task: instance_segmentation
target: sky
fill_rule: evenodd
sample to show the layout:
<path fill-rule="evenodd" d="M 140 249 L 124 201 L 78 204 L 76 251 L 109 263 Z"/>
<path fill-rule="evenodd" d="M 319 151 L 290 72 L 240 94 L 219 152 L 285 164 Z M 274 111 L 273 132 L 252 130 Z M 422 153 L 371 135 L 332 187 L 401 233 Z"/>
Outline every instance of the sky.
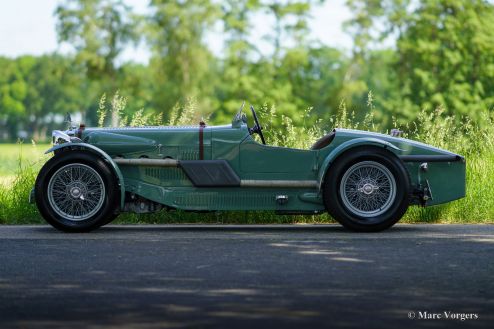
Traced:
<path fill-rule="evenodd" d="M 0 0 L 0 56 L 15 57 L 21 55 L 38 55 L 57 51 L 63 53 L 72 52 L 70 45 L 58 44 L 55 27 L 56 22 L 53 13 L 60 0 Z M 352 45 L 352 39 L 343 31 L 342 23 L 350 17 L 350 13 L 344 5 L 344 0 L 327 0 L 323 6 L 318 6 L 311 11 L 312 18 L 310 22 L 311 38 L 318 40 L 323 44 L 349 51 Z M 264 53 L 269 53 L 270 49 L 268 43 L 262 39 L 262 35 L 267 34 L 272 27 L 260 17 L 255 17 L 253 21 L 255 25 L 256 32 L 251 41 Z M 131 61 L 146 63 L 149 58 L 149 51 L 141 44 L 136 48 L 129 48 L 122 54 L 121 61 Z M 223 40 L 220 34 L 212 31 L 206 35 L 206 41 L 211 49 L 216 54 L 221 54 Z M 145 12 L 149 0 L 125 0 L 126 3 L 133 7 L 136 12 Z"/>

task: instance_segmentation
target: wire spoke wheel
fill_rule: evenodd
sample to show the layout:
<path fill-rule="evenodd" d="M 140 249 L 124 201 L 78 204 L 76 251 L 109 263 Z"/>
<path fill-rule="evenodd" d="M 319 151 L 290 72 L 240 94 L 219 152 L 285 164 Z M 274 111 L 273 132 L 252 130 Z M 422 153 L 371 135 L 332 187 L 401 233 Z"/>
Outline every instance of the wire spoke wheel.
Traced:
<path fill-rule="evenodd" d="M 348 168 L 341 179 L 340 188 L 340 194 L 342 201 L 346 208 L 359 217 L 370 218 L 381 215 L 390 209 L 394 202 L 396 197 L 396 181 L 393 175 L 388 168 L 380 163 L 373 161 L 363 161 L 355 164 Z"/>
<path fill-rule="evenodd" d="M 90 218 L 96 214 L 103 206 L 105 197 L 105 185 L 102 178 L 98 172 L 90 166 L 79 163 L 65 165 L 57 170 L 50 179 L 48 185 L 48 199 L 49 203 L 55 212 L 60 216 L 68 220 L 75 221 L 82 221 Z"/>

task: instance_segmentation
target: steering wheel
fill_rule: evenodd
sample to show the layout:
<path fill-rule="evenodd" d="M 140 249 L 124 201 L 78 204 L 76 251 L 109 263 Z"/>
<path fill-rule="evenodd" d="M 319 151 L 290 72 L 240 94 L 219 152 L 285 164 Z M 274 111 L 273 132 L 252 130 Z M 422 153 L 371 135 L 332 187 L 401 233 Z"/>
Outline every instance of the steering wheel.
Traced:
<path fill-rule="evenodd" d="M 255 122 L 255 126 L 254 127 L 249 129 L 250 134 L 256 133 L 259 134 L 260 137 L 263 144 L 266 145 L 266 144 L 262 131 L 262 127 L 260 124 L 253 106 L 251 104 L 250 108 Z"/>

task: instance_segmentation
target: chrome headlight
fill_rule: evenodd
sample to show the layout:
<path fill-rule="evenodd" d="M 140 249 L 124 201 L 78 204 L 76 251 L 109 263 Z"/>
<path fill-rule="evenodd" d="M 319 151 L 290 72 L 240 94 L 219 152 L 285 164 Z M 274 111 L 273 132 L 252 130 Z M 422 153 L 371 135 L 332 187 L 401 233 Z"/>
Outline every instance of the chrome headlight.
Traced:
<path fill-rule="evenodd" d="M 54 145 L 59 144 L 65 143 L 67 142 L 71 142 L 71 139 L 69 135 L 65 132 L 58 130 L 54 130 L 52 133 L 52 142 Z"/>

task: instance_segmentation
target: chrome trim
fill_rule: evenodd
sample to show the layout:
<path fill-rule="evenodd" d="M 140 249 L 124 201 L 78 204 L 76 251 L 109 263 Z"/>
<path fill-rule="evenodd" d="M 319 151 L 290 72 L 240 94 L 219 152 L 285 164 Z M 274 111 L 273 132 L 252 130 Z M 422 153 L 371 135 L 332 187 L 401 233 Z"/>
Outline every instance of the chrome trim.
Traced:
<path fill-rule="evenodd" d="M 240 187 L 263 187 L 286 188 L 312 188 L 316 189 L 319 186 L 317 181 L 313 180 L 241 180 Z"/>
<path fill-rule="evenodd" d="M 179 165 L 179 161 L 172 159 L 148 159 L 144 158 L 136 159 L 132 159 L 114 158 L 113 160 L 116 164 L 121 165 L 140 165 L 144 166 L 167 167 L 178 167 Z"/>
<path fill-rule="evenodd" d="M 54 130 L 52 133 L 53 144 L 56 145 L 61 143 L 58 142 L 60 138 L 61 139 L 69 143 L 71 142 L 71 140 L 70 136 L 66 133 L 62 131 L 58 130 Z"/>
<path fill-rule="evenodd" d="M 312 188 L 317 189 L 319 185 L 317 181 L 313 180 L 240 180 L 240 187 L 253 187 L 276 188 Z M 113 161 L 118 165 L 131 165 L 142 166 L 165 167 L 180 167 L 180 161 L 173 159 L 150 159 L 144 158 L 134 159 L 114 158 Z"/>

